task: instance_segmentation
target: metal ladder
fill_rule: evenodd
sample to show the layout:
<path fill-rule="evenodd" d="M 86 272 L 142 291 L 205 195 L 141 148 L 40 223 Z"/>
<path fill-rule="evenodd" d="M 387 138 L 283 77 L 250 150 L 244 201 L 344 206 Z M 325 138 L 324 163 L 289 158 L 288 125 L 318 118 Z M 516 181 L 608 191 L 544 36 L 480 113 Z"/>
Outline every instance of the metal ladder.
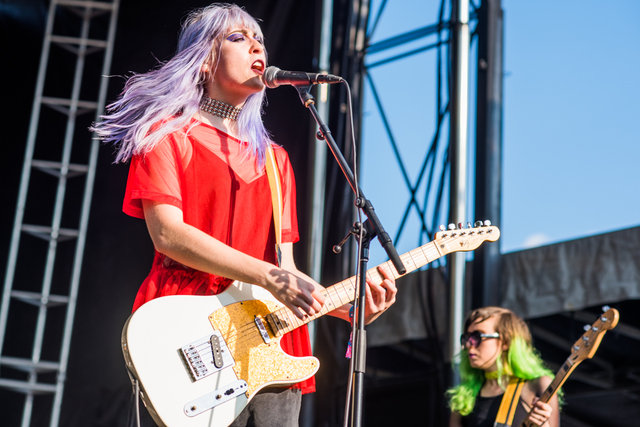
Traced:
<path fill-rule="evenodd" d="M 116 26 L 119 1 L 51 0 L 48 13 L 23 164 L 0 309 L 0 388 L 25 395 L 21 426 L 30 426 L 35 407 L 41 417 L 43 409 L 50 412 L 50 426 L 58 426 L 67 366 L 98 153 L 99 143 L 86 129 L 104 108 Z M 60 72 L 59 66 L 68 66 L 69 73 Z M 66 83 L 60 81 L 68 74 L 73 78 Z M 41 223 L 26 223 L 35 219 Z"/>

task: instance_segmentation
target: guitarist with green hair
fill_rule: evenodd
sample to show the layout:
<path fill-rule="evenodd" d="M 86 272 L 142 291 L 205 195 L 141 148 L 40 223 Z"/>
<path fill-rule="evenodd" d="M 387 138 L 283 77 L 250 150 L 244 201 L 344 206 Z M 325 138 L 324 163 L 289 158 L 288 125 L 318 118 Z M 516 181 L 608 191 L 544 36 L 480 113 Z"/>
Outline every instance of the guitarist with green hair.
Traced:
<path fill-rule="evenodd" d="M 473 310 L 467 317 L 461 340 L 462 349 L 459 367 L 461 383 L 447 391 L 451 411 L 450 426 L 478 427 L 483 426 L 520 426 L 525 422 L 535 425 L 549 427 L 559 426 L 559 402 L 557 394 L 547 403 L 540 401 L 539 397 L 552 380 L 553 374 L 545 365 L 533 345 L 530 331 L 524 320 L 508 309 L 497 307 L 484 307 Z"/>

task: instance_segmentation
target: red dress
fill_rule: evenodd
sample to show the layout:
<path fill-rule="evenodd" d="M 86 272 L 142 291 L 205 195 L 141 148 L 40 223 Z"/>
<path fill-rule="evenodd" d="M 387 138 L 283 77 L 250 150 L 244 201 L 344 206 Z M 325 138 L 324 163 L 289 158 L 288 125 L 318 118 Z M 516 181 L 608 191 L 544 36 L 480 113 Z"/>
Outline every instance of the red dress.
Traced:
<path fill-rule="evenodd" d="M 266 173 L 256 167 L 252 157 L 247 157 L 245 146 L 241 141 L 213 127 L 194 119 L 182 129 L 168 135 L 150 152 L 143 156 L 134 156 L 131 162 L 123 206 L 124 213 L 143 219 L 142 199 L 170 204 L 182 209 L 184 222 L 197 228 L 239 251 L 269 262 L 275 263 L 275 238 L 270 187 Z M 232 280 L 190 268 L 156 252 L 151 270 L 138 291 L 133 307 L 134 311 L 148 300 L 167 295 L 213 295 L 221 293 L 231 284 Z M 296 211 L 295 179 L 287 153 L 282 147 L 274 146 L 274 153 L 280 174 L 283 196 L 282 243 L 295 242 L 299 239 Z M 312 354 L 306 325 L 285 335 L 281 341 L 284 351 L 295 356 L 308 356 Z M 294 386 L 306 393 L 315 391 L 315 381 L 313 377 Z"/>

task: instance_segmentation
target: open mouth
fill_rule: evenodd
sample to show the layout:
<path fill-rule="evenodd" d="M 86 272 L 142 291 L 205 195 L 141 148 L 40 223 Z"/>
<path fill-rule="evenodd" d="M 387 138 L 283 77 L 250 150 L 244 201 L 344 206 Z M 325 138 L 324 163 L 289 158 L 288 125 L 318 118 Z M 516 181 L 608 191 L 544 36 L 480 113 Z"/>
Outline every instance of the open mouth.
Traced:
<path fill-rule="evenodd" d="M 259 73 L 259 74 L 263 74 L 264 73 L 265 65 L 263 61 L 261 60 L 256 60 L 256 61 L 252 63 L 251 68 L 253 70 Z"/>

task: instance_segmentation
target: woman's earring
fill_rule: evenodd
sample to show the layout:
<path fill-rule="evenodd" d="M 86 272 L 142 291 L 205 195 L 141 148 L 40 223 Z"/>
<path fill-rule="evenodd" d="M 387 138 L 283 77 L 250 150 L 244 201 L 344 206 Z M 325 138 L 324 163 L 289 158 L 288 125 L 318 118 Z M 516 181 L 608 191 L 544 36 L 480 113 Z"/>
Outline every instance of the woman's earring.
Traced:
<path fill-rule="evenodd" d="M 211 69 L 208 63 L 204 63 L 201 67 L 200 72 L 200 83 L 205 83 L 209 80 L 210 76 L 210 73 Z"/>

